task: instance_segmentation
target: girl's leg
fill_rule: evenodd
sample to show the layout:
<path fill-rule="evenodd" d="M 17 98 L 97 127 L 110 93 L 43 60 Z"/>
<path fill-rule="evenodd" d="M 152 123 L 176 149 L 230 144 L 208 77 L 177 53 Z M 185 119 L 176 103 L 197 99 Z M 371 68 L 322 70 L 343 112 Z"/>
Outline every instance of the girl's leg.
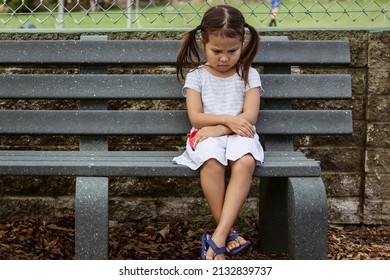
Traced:
<path fill-rule="evenodd" d="M 213 236 L 213 241 L 218 245 L 226 242 L 227 237 L 230 233 L 232 228 L 249 193 L 252 178 L 255 166 L 255 161 L 253 157 L 248 154 L 239 159 L 240 160 L 230 162 L 231 170 L 231 177 L 226 191 L 219 222 Z M 229 242 L 227 249 L 228 252 L 240 245 L 235 242 Z M 240 241 L 245 243 L 245 239 Z"/>
<path fill-rule="evenodd" d="M 221 214 L 225 195 L 225 167 L 215 159 L 210 159 L 203 164 L 200 170 L 200 177 L 202 189 L 216 224 L 218 224 L 220 219 Z"/>
<path fill-rule="evenodd" d="M 215 221 L 218 224 L 220 220 L 225 194 L 225 166 L 220 163 L 214 159 L 210 159 L 203 164 L 200 170 L 200 177 L 202 189 L 212 214 Z M 207 259 L 213 259 L 213 252 L 210 248 L 207 253 Z M 215 242 L 213 237 L 213 241 L 216 243 L 217 247 L 221 247 L 225 246 L 226 238 L 223 242 Z M 215 259 L 223 259 L 225 254 L 217 255 Z"/>

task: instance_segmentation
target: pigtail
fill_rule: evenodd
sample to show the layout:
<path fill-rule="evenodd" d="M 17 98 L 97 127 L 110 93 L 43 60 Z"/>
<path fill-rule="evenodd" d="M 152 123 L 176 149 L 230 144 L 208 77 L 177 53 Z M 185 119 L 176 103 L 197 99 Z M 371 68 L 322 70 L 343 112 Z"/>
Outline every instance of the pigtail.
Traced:
<path fill-rule="evenodd" d="M 199 47 L 197 41 L 196 34 L 197 36 L 197 31 L 202 29 L 200 25 L 195 28 L 185 33 L 176 60 L 176 71 L 178 80 L 184 80 L 184 76 L 183 69 L 185 65 L 193 64 L 200 65 L 201 60 Z"/>
<path fill-rule="evenodd" d="M 238 66 L 240 67 L 240 72 L 237 73 L 241 73 L 243 81 L 244 79 L 245 84 L 248 84 L 249 74 L 249 69 L 257 53 L 259 46 L 259 35 L 256 29 L 252 26 L 246 23 L 245 22 L 244 27 L 248 28 L 248 29 L 250 33 L 250 38 L 249 40 L 244 46 L 241 57 L 241 60 Z"/>

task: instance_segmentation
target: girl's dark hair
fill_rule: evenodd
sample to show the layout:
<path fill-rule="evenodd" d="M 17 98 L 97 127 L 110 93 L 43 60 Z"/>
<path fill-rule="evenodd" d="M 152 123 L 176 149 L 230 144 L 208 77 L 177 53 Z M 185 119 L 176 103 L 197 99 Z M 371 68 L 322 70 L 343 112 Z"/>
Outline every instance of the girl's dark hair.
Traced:
<path fill-rule="evenodd" d="M 184 72 L 183 68 L 186 66 L 197 66 L 201 65 L 201 54 L 197 39 L 197 34 L 199 30 L 205 45 L 208 41 L 210 34 L 219 35 L 225 37 L 233 38 L 240 37 L 240 39 L 244 44 L 240 59 L 236 67 L 237 73 L 240 74 L 246 85 L 248 82 L 248 72 L 253 60 L 256 56 L 259 45 L 259 37 L 258 33 L 254 27 L 246 23 L 242 13 L 237 9 L 233 7 L 225 5 L 220 5 L 212 7 L 206 11 L 199 26 L 185 33 L 177 56 L 176 67 L 178 80 L 184 79 Z M 249 30 L 251 36 L 247 42 L 244 42 L 245 38 L 245 27 Z"/>

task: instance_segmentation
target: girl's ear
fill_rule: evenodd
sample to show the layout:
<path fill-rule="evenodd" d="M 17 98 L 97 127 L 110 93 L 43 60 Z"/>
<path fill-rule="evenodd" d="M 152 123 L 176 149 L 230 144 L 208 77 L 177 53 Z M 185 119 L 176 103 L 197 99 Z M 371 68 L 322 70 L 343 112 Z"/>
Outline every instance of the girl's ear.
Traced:
<path fill-rule="evenodd" d="M 200 42 L 204 47 L 204 40 L 202 36 L 200 36 Z"/>

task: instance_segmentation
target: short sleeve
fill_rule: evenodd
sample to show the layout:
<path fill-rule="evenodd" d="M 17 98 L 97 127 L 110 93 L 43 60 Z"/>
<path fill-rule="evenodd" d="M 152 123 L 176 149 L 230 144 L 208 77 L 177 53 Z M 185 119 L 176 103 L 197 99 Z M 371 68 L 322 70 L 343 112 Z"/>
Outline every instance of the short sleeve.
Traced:
<path fill-rule="evenodd" d="M 183 87 L 182 92 L 183 96 L 186 96 L 186 89 L 189 88 L 194 90 L 198 92 L 201 92 L 201 84 L 199 76 L 199 70 L 197 69 L 194 70 L 189 72 L 186 77 L 184 86 Z"/>
<path fill-rule="evenodd" d="M 260 87 L 260 95 L 262 95 L 264 94 L 264 90 L 262 87 L 260 76 L 257 70 L 252 67 L 249 70 L 248 80 L 248 84 L 247 84 L 245 89 L 246 91 L 252 88 Z"/>

